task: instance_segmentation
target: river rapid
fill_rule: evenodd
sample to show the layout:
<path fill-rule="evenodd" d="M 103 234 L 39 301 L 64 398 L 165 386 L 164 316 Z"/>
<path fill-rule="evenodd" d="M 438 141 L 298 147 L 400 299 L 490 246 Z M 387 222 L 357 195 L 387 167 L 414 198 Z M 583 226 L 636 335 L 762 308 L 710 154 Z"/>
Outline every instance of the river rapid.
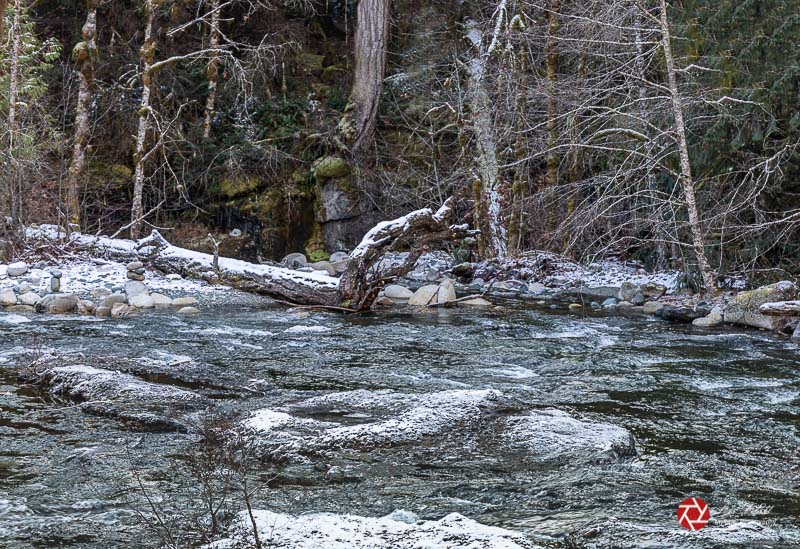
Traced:
<path fill-rule="evenodd" d="M 763 332 L 700 329 L 647 318 L 547 310 L 510 303 L 502 310 L 443 309 L 421 312 L 400 309 L 354 316 L 290 310 L 265 301 L 257 304 L 218 305 L 193 318 L 158 312 L 117 320 L 0 314 L 0 547 L 158 547 L 160 540 L 151 525 L 153 508 L 176 521 L 200 504 L 201 493 L 184 460 L 199 439 L 196 430 L 160 429 L 90 412 L 78 399 L 59 396 L 18 377 L 31 362 L 43 358 L 124 372 L 148 384 L 200 394 L 204 413 L 261 429 L 255 435 L 290 456 L 278 472 L 268 463 L 250 475 L 266 486 L 254 495 L 253 507 L 291 514 L 322 512 L 377 517 L 401 510 L 432 521 L 455 511 L 480 523 L 522 533 L 536 547 L 787 547 L 800 545 L 800 381 L 797 344 Z M 699 533 L 682 530 L 676 519 L 677 504 L 687 496 L 702 496 L 711 507 L 712 523 Z M 227 503 L 236 512 L 245 506 L 232 495 Z"/>

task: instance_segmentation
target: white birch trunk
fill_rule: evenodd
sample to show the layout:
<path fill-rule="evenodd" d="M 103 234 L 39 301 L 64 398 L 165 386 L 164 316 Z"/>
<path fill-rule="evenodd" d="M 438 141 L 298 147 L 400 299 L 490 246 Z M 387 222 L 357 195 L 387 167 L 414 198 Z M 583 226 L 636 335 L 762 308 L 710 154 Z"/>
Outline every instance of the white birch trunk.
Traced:
<path fill-rule="evenodd" d="M 675 131 L 678 143 L 681 168 L 680 181 L 688 214 L 693 247 L 706 291 L 714 292 L 716 286 L 716 282 L 705 252 L 700 216 L 697 208 L 694 184 L 689 155 L 682 101 L 677 82 L 675 63 L 671 47 L 671 37 L 667 11 L 666 0 L 660 0 L 661 14 L 662 42 L 667 70 L 667 74 L 675 123 Z"/>

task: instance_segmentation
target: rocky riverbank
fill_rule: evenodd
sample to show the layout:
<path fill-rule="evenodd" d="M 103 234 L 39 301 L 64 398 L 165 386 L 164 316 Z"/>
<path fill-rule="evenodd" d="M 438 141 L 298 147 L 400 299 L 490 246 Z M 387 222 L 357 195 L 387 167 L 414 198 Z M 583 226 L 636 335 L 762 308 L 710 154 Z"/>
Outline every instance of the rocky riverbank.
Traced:
<path fill-rule="evenodd" d="M 506 306 L 509 302 L 577 314 L 636 314 L 653 315 L 668 321 L 690 323 L 702 329 L 718 328 L 727 324 L 751 327 L 800 337 L 800 292 L 793 282 L 787 280 L 748 291 L 744 279 L 726 280 L 727 288 L 710 297 L 702 297 L 687 290 L 682 272 L 648 272 L 636 263 L 612 259 L 587 265 L 581 265 L 550 253 L 530 253 L 515 259 L 477 263 L 457 262 L 453 256 L 443 251 L 423 254 L 408 275 L 386 286 L 375 301 L 374 308 L 410 307 L 428 309 L 453 306 L 487 308 Z M 63 262 L 29 253 L 23 255 L 27 260 L 0 266 L 0 306 L 5 312 L 20 314 L 75 314 L 119 318 L 158 309 L 188 315 L 200 313 L 203 303 L 225 303 L 231 289 L 218 283 L 211 271 L 201 280 L 188 280 L 177 274 L 163 274 L 138 260 L 128 263 L 93 257 L 71 257 Z M 334 282 L 347 269 L 348 255 L 339 251 L 326 261 L 311 262 L 301 253 L 288 254 L 281 262 L 268 264 L 303 273 L 315 273 Z M 406 262 L 408 253 L 388 254 L 377 267 L 382 271 Z M 112 247 L 129 248 L 136 243 L 121 240 L 112 242 Z M 209 295 L 218 295 L 218 299 L 208 300 Z"/>

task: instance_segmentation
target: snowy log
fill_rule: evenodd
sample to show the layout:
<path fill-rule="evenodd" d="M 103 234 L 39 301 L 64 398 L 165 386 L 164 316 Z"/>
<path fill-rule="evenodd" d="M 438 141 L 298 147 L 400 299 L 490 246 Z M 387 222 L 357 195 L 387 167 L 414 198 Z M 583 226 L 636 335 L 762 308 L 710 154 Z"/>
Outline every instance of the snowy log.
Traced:
<path fill-rule="evenodd" d="M 771 302 L 765 303 L 759 307 L 759 312 L 762 314 L 772 316 L 800 316 L 800 301 L 794 300 L 796 301 L 791 301 Z"/>
<path fill-rule="evenodd" d="M 345 273 L 341 276 L 340 291 L 342 303 L 356 310 L 369 309 L 381 288 L 387 283 L 410 272 L 422 254 L 446 242 L 459 241 L 467 237 L 477 235 L 478 231 L 472 230 L 466 225 L 448 225 L 447 221 L 451 213 L 451 197 L 434 213 L 429 207 L 417 210 L 395 220 L 381 222 L 368 232 L 351 254 Z M 387 252 L 409 249 L 411 253 L 403 264 L 384 270 L 378 270 L 376 267 Z"/>
<path fill-rule="evenodd" d="M 381 222 L 370 230 L 351 255 L 345 272 L 340 279 L 318 272 L 301 272 L 286 268 L 221 257 L 216 260 L 213 255 L 194 251 L 172 245 L 155 229 L 147 238 L 135 241 L 72 233 L 69 245 L 82 251 L 120 261 L 142 260 L 164 273 L 176 273 L 188 278 L 199 278 L 296 304 L 329 307 L 342 307 L 353 310 L 369 309 L 383 286 L 388 282 L 409 272 L 423 253 L 445 242 L 459 240 L 477 233 L 464 225 L 447 225 L 447 219 L 451 213 L 450 198 L 435 213 L 429 208 L 417 210 L 395 220 Z M 409 256 L 403 264 L 383 270 L 376 268 L 386 253 L 400 250 L 410 250 Z M 64 235 L 53 228 L 29 231 L 30 236 L 52 240 L 60 239 Z"/>

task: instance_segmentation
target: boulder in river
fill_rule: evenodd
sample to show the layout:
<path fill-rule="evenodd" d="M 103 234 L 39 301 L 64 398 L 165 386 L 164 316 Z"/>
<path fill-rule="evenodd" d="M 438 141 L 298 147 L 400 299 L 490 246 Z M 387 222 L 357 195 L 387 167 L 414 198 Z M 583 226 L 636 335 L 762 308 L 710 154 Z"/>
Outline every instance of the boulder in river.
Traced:
<path fill-rule="evenodd" d="M 20 295 L 18 299 L 20 304 L 25 305 L 31 306 L 35 306 L 41 299 L 39 295 L 34 292 L 29 291 Z"/>
<path fill-rule="evenodd" d="M 186 306 L 179 309 L 178 309 L 177 313 L 183 315 L 192 315 L 200 313 L 200 311 L 198 308 L 190 306 Z"/>
<path fill-rule="evenodd" d="M 148 294 L 139 294 L 129 298 L 129 305 L 136 308 L 141 309 L 147 309 L 155 307 L 155 303 L 152 297 Z"/>
<path fill-rule="evenodd" d="M 77 305 L 77 310 L 78 314 L 83 315 L 92 315 L 95 313 L 96 307 L 92 301 L 88 300 L 80 300 Z"/>
<path fill-rule="evenodd" d="M 511 448 L 523 448 L 541 458 L 581 457 L 593 459 L 604 456 L 609 458 L 636 455 L 633 435 L 625 428 L 606 423 L 580 420 L 563 411 L 555 409 L 545 409 L 531 412 L 524 416 L 507 418 L 507 428 L 503 436 Z"/>
<path fill-rule="evenodd" d="M 392 284 L 385 287 L 384 291 L 384 295 L 394 301 L 403 302 L 408 301 L 415 294 L 411 290 L 403 286 L 395 284 Z"/>
<path fill-rule="evenodd" d="M 193 297 L 179 297 L 173 299 L 171 303 L 173 307 L 179 307 L 177 308 L 184 307 L 193 306 L 198 304 L 198 300 Z"/>
<path fill-rule="evenodd" d="M 59 293 L 57 294 L 50 294 L 44 297 L 36 306 L 37 311 L 52 314 L 56 314 L 71 313 L 76 311 L 79 299 L 75 294 Z"/>
<path fill-rule="evenodd" d="M 472 307 L 490 307 L 494 305 L 487 300 L 483 298 L 479 297 L 469 299 L 465 300 L 458 303 L 459 306 Z"/>
<path fill-rule="evenodd" d="M 648 301 L 643 304 L 643 312 L 647 314 L 657 314 L 658 311 L 665 306 L 664 304 L 656 301 Z"/>
<path fill-rule="evenodd" d="M 446 279 L 440 283 L 437 294 L 437 302 L 440 304 L 449 303 L 456 300 L 456 295 L 454 283 L 450 279 Z"/>
<path fill-rule="evenodd" d="M 740 292 L 724 309 L 724 322 L 779 331 L 783 330 L 793 323 L 793 318 L 775 316 L 769 316 L 761 313 L 760 308 L 764 303 L 795 300 L 798 296 L 798 290 L 795 284 L 789 281 L 782 281 L 777 283 L 761 287 L 753 290 Z"/>
<path fill-rule="evenodd" d="M 692 321 L 692 325 L 700 327 L 714 327 L 723 323 L 722 319 L 711 315 L 695 319 Z"/>
<path fill-rule="evenodd" d="M 656 316 L 669 321 L 690 323 L 697 319 L 707 316 L 710 312 L 710 309 L 702 307 L 690 307 L 664 306 L 656 312 Z"/>
<path fill-rule="evenodd" d="M 127 373 L 81 365 L 69 365 L 44 368 L 39 368 L 23 376 L 38 384 L 48 387 L 50 392 L 80 401 L 79 408 L 86 413 L 111 417 L 140 424 L 151 429 L 184 431 L 189 429 L 183 418 L 186 412 L 206 405 L 207 401 L 202 395 L 183 389 L 167 385 L 147 382 Z"/>
<path fill-rule="evenodd" d="M 108 308 L 109 312 L 113 306 L 118 303 L 127 304 L 128 299 L 126 295 L 122 293 L 112 293 L 112 294 L 102 299 L 98 307 Z"/>
<path fill-rule="evenodd" d="M 154 306 L 157 308 L 166 308 L 171 306 L 173 300 L 169 297 L 165 295 L 158 293 L 154 293 L 149 296 L 152 298 Z"/>
<path fill-rule="evenodd" d="M 439 289 L 439 285 L 425 285 L 416 290 L 409 300 L 408 304 L 412 306 L 426 306 L 436 302 Z"/>
<path fill-rule="evenodd" d="M 120 318 L 126 316 L 131 313 L 131 308 L 129 305 L 122 303 L 115 303 L 110 310 L 110 316 L 113 318 Z"/>

